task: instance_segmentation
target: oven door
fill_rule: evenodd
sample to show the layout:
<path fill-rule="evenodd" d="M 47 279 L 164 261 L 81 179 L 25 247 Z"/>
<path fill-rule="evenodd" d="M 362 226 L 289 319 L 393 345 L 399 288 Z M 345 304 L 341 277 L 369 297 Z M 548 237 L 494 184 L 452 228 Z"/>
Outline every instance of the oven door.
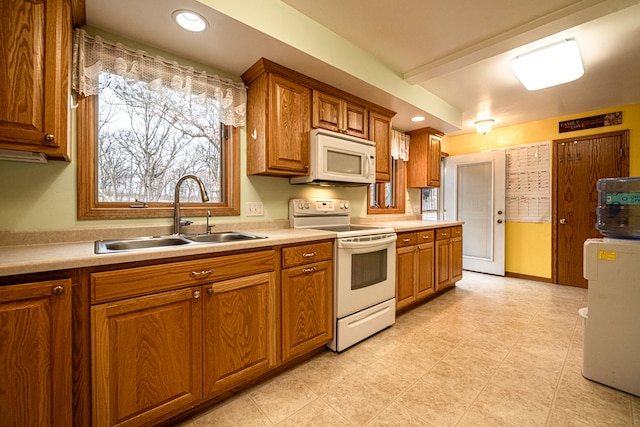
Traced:
<path fill-rule="evenodd" d="M 341 318 L 395 297 L 396 233 L 385 234 L 353 237 L 347 238 L 338 238 L 336 245 L 336 275 L 335 279 L 336 299 L 336 317 Z"/>

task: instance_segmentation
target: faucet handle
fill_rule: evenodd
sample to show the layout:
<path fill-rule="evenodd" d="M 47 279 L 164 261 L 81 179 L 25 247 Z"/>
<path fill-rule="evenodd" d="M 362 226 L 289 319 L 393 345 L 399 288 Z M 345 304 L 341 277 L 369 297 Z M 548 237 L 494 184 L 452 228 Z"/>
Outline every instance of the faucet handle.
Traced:
<path fill-rule="evenodd" d="M 188 219 L 181 219 L 179 224 L 181 225 L 179 226 L 188 226 L 193 224 L 193 221 L 192 221 Z"/>

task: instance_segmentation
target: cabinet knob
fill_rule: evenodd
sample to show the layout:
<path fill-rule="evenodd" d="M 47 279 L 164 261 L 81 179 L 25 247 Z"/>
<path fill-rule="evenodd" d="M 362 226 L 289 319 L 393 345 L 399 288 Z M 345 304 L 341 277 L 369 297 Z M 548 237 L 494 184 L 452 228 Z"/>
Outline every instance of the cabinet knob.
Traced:
<path fill-rule="evenodd" d="M 565 218 L 563 218 L 559 220 L 560 224 L 567 224 L 567 222 Z"/>
<path fill-rule="evenodd" d="M 64 293 L 64 287 L 59 285 L 60 286 L 55 286 L 52 290 L 52 294 L 55 295 L 60 295 Z"/>
<path fill-rule="evenodd" d="M 209 288 L 207 291 L 208 295 L 212 296 L 213 294 L 214 296 L 214 292 L 215 292 L 213 288 L 213 287 Z"/>
<path fill-rule="evenodd" d="M 193 298 L 196 299 L 200 298 L 201 294 L 202 293 L 198 290 L 197 290 L 193 292 Z"/>
<path fill-rule="evenodd" d="M 47 142 L 54 142 L 55 140 L 55 135 L 53 134 L 46 134 L 45 137 L 44 137 Z"/>

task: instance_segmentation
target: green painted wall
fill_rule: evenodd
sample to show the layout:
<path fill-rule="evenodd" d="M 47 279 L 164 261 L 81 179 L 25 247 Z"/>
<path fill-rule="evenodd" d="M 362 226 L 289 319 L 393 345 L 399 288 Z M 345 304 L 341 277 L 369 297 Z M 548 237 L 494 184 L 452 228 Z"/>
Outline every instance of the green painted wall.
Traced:
<path fill-rule="evenodd" d="M 630 176 L 640 176 L 640 103 L 626 106 L 617 107 L 531 122 L 524 124 L 495 129 L 485 135 L 475 133 L 443 138 L 442 150 L 452 155 L 469 154 L 485 150 L 545 141 L 630 129 Z M 550 223 L 507 223 L 505 248 L 506 252 L 505 267 L 507 272 L 546 278 L 551 278 L 552 266 L 552 228 Z M 621 125 L 563 133 L 558 133 L 558 122 L 610 112 L 622 111 L 623 121 Z"/>

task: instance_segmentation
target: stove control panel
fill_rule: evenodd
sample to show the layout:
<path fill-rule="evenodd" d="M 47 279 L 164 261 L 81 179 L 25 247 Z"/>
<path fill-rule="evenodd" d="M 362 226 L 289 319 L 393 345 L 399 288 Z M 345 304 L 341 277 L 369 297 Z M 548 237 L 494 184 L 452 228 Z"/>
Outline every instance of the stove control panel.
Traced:
<path fill-rule="evenodd" d="M 289 217 L 302 216 L 312 216 L 335 215 L 351 215 L 350 201 L 341 199 L 291 199 L 289 203 Z"/>

